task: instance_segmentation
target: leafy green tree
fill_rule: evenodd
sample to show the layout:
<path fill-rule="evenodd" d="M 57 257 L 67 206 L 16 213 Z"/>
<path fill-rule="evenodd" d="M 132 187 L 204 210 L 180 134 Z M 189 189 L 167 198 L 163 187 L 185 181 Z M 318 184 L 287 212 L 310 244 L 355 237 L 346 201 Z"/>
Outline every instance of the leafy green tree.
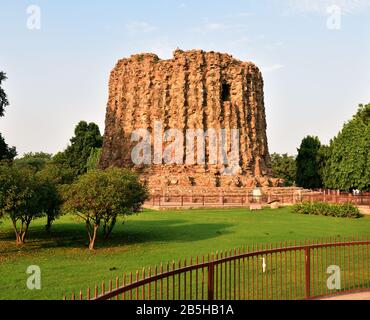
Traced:
<path fill-rule="evenodd" d="M 47 171 L 39 171 L 36 175 L 37 180 L 39 183 L 39 187 L 38 192 L 40 195 L 39 206 L 47 218 L 47 223 L 45 227 L 46 230 L 49 234 L 51 231 L 52 223 L 60 216 L 61 212 L 62 201 L 61 190 L 57 184 L 53 180 L 50 176 L 47 175 Z"/>
<path fill-rule="evenodd" d="M 282 179 L 286 180 L 285 181 L 285 186 L 292 186 L 295 184 L 296 176 L 296 162 L 295 157 L 291 156 L 287 154 L 281 154 L 275 153 L 271 155 L 273 173 L 275 178 Z"/>
<path fill-rule="evenodd" d="M 303 139 L 300 147 L 298 150 L 298 155 L 296 161 L 297 172 L 296 177 L 296 182 L 298 186 L 311 189 L 317 188 L 321 188 L 323 184 L 322 179 L 320 175 L 320 167 L 318 155 L 321 147 L 321 143 L 318 137 L 308 136 Z"/>
<path fill-rule="evenodd" d="M 0 132 L 0 161 L 4 161 L 13 160 L 17 155 L 17 153 L 15 147 L 10 147 L 6 144 L 5 140 L 1 134 Z M 0 72 L 0 117 L 4 116 L 5 108 L 5 107 L 9 105 L 9 102 L 6 94 L 2 87 L 2 82 L 7 79 L 6 75 L 4 72 Z"/>
<path fill-rule="evenodd" d="M 76 175 L 75 170 L 70 167 L 56 163 L 52 161 L 46 164 L 43 169 L 39 171 L 39 175 L 44 177 L 58 186 L 67 185 L 73 183 L 76 178 Z"/>
<path fill-rule="evenodd" d="M 92 149 L 102 147 L 103 139 L 100 133 L 99 127 L 94 123 L 89 123 L 82 121 L 75 127 L 75 136 L 70 139 L 71 143 L 64 152 L 58 154 L 54 157 L 54 161 L 60 164 L 69 166 L 75 170 L 77 175 L 84 174 L 87 170 L 87 166 L 86 168 L 87 161 L 91 154 Z"/>
<path fill-rule="evenodd" d="M 84 175 L 80 176 L 78 180 L 69 187 L 65 195 L 64 211 L 73 213 L 82 219 L 85 223 L 89 240 L 89 249 L 94 250 L 98 228 L 102 226 L 105 240 L 109 237 L 116 223 L 119 216 L 123 217 L 129 215 L 139 212 L 148 195 L 146 187 L 139 182 L 137 175 L 127 170 L 123 170 L 115 168 L 110 168 L 105 171 L 97 170 L 90 171 Z"/>
<path fill-rule="evenodd" d="M 0 161 L 10 161 L 14 159 L 17 155 L 16 148 L 14 147 L 9 147 L 6 143 L 0 132 Z"/>
<path fill-rule="evenodd" d="M 48 161 L 45 165 L 41 170 L 36 173 L 39 179 L 45 182 L 46 191 L 49 191 L 50 193 L 46 208 L 46 212 L 47 220 L 46 229 L 50 234 L 52 223 L 61 215 L 60 207 L 62 204 L 62 198 L 65 191 L 68 187 L 76 178 L 75 171 L 70 167 L 61 165 L 52 161 Z"/>
<path fill-rule="evenodd" d="M 317 160 L 319 168 L 319 173 L 320 177 L 323 182 L 323 186 L 325 186 L 324 181 L 327 169 L 327 164 L 331 155 L 332 150 L 330 144 L 329 146 L 325 145 L 321 145 L 317 155 Z"/>
<path fill-rule="evenodd" d="M 370 104 L 366 105 L 360 105 L 359 110 L 352 120 L 345 124 L 340 133 L 331 141 L 330 150 L 330 155 L 324 173 L 324 182 L 326 187 L 346 191 L 350 191 L 356 189 L 367 192 L 370 188 L 370 127 L 369 123 L 370 113 Z"/>
<path fill-rule="evenodd" d="M 98 167 L 102 152 L 102 148 L 94 148 L 90 150 L 92 151 L 91 152 L 86 164 L 87 171 L 98 169 Z"/>
<path fill-rule="evenodd" d="M 0 117 L 4 116 L 5 108 L 5 107 L 9 105 L 9 100 L 8 102 L 7 96 L 5 92 L 2 87 L 2 82 L 7 79 L 6 75 L 4 72 L 0 72 Z"/>
<path fill-rule="evenodd" d="M 30 152 L 32 153 L 23 154 L 25 155 L 21 158 L 17 159 L 13 162 L 19 167 L 28 167 L 32 168 L 35 172 L 37 172 L 43 169 L 46 165 L 46 164 L 50 162 L 52 158 L 52 155 L 47 153 L 42 152 L 38 152 L 34 153 Z"/>
<path fill-rule="evenodd" d="M 36 176 L 33 171 L 28 168 L 19 168 L 13 165 L 0 165 L 0 215 L 10 217 L 16 237 L 16 242 L 20 245 L 25 243 L 29 227 L 33 220 L 43 216 L 50 211 L 57 212 L 58 209 L 52 205 L 50 200 L 54 195 L 55 190 L 52 186 Z"/>

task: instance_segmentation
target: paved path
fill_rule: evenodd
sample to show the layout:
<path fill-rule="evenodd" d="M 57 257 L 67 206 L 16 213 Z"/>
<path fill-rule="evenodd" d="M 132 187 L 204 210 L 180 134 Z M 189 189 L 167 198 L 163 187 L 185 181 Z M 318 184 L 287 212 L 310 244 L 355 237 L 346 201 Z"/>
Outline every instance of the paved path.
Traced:
<path fill-rule="evenodd" d="M 320 300 L 369 300 L 370 302 L 370 291 L 368 292 L 364 292 L 352 294 L 336 296 L 337 297 L 326 298 Z"/>
<path fill-rule="evenodd" d="M 370 215 L 370 206 L 359 206 L 359 208 L 362 214 L 366 215 Z"/>

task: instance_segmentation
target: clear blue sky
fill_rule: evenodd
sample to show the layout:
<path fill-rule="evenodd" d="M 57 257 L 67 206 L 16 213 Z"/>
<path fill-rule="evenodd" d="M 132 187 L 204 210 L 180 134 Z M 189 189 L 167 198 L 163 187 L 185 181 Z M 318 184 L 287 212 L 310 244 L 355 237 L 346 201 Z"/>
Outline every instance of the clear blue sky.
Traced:
<path fill-rule="evenodd" d="M 212 50 L 231 53 L 237 58 L 255 62 L 263 70 L 265 81 L 265 94 L 270 152 L 295 154 L 302 137 L 309 134 L 318 135 L 325 144 L 335 135 L 356 110 L 358 103 L 370 103 L 370 1 L 366 0 L 201 0 L 160 0 L 152 1 L 84 0 L 45 1 L 0 0 L 0 69 L 6 72 L 9 78 L 5 85 L 11 104 L 7 110 L 5 118 L 0 119 L 0 129 L 9 144 L 16 146 L 20 154 L 32 151 L 43 151 L 54 153 L 65 148 L 79 119 L 98 123 L 103 133 L 109 73 L 119 58 L 142 52 L 155 52 L 162 58 L 169 58 L 175 48 Z M 340 7 L 343 14 L 339 31 L 327 28 L 328 13 L 326 8 L 334 3 Z M 28 5 L 38 5 L 41 10 L 41 29 L 32 31 L 27 28 L 27 9 Z"/>

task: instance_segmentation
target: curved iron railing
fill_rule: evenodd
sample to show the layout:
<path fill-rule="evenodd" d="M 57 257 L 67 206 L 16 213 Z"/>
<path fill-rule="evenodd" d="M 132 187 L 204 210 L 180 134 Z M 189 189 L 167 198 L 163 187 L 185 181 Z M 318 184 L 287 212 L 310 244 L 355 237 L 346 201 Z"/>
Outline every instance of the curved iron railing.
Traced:
<path fill-rule="evenodd" d="M 120 300 L 272 300 L 288 300 L 309 299 L 365 290 L 370 290 L 369 251 L 370 242 L 368 238 L 356 239 L 347 240 L 328 240 L 323 242 L 311 241 L 262 245 L 211 254 L 205 257 L 169 263 L 133 274 L 124 275 L 121 280 L 117 277 L 115 281 L 111 280 L 107 289 L 104 281 L 100 287 L 95 286 L 94 292 L 87 288 L 85 297 L 81 290 L 78 295 L 72 294 L 71 300 L 107 300 L 111 299 Z"/>

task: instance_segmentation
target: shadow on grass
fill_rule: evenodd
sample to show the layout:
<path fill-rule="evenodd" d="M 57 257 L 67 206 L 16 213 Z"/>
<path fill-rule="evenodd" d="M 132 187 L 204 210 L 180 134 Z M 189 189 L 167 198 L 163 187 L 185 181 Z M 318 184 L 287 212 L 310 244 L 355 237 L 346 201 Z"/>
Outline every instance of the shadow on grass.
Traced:
<path fill-rule="evenodd" d="M 131 221 L 125 224 L 118 222 L 115 227 L 111 236 L 107 241 L 102 240 L 103 236 L 100 229 L 96 244 L 96 249 L 120 247 L 126 245 L 138 244 L 154 242 L 191 242 L 212 239 L 230 233 L 227 229 L 233 226 L 232 224 L 208 223 L 203 223 L 193 224 L 183 220 L 165 220 L 161 221 Z M 51 234 L 47 234 L 43 226 L 31 227 L 28 235 L 28 239 L 26 245 L 20 248 L 15 245 L 14 233 L 10 231 L 0 233 L 0 253 L 5 253 L 10 254 L 20 250 L 28 252 L 42 248 L 44 249 L 63 248 L 82 248 L 87 247 L 87 236 L 84 223 L 56 223 L 52 228 Z"/>

